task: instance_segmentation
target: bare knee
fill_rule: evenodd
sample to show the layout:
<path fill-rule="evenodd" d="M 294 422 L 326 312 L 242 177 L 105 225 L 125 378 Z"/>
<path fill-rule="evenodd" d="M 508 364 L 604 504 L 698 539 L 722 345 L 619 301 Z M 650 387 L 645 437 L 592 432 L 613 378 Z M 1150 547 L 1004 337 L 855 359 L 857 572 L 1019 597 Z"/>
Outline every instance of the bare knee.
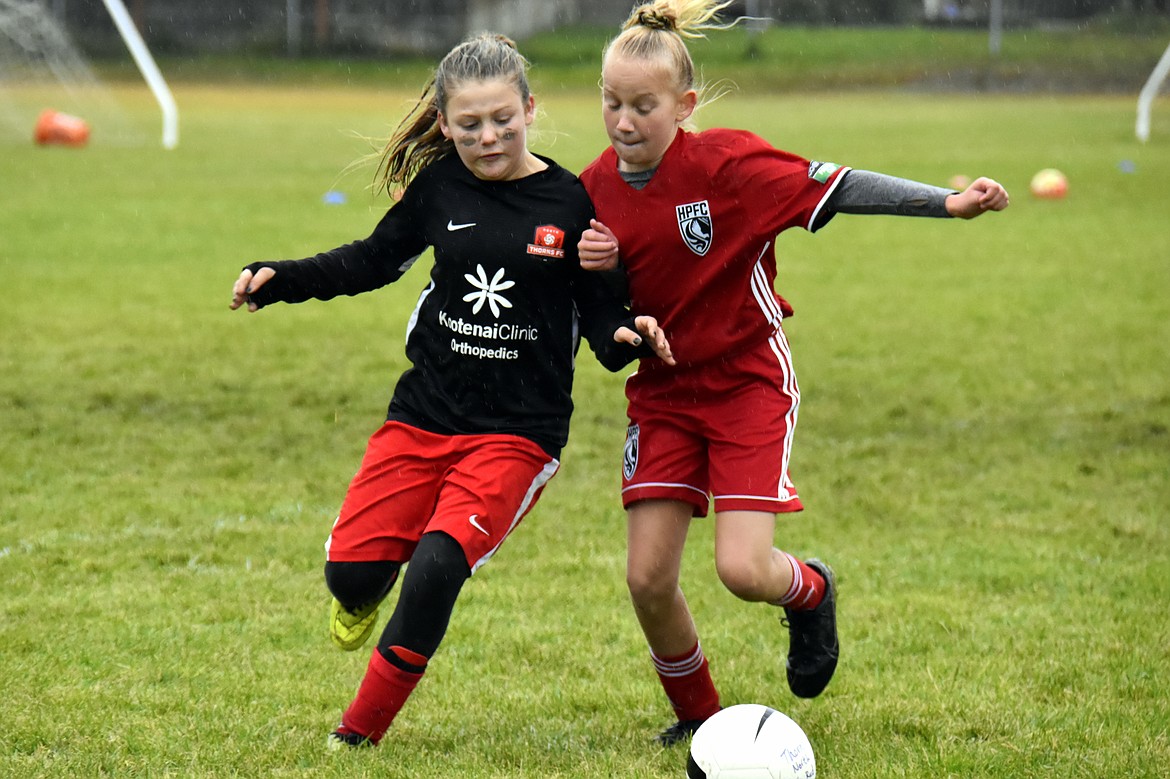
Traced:
<path fill-rule="evenodd" d="M 636 607 L 640 609 L 653 610 L 667 607 L 673 600 L 678 590 L 678 581 L 676 577 L 665 575 L 659 570 L 650 569 L 646 570 L 629 569 L 627 573 L 627 585 L 631 599 Z"/>
<path fill-rule="evenodd" d="M 762 564 L 747 558 L 738 558 L 734 560 L 717 559 L 716 564 L 717 573 L 724 586 L 734 595 L 742 600 L 755 602 L 775 599 L 775 584 L 772 580 L 770 565 Z"/>

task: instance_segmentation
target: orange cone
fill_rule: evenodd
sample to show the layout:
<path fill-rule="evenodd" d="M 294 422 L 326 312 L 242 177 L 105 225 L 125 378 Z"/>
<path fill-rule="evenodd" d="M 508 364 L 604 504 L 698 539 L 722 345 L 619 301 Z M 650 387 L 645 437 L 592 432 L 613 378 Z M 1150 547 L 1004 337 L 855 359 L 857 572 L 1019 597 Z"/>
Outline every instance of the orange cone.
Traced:
<path fill-rule="evenodd" d="M 83 120 L 77 117 L 50 109 L 46 109 L 40 115 L 36 124 L 34 135 L 35 142 L 40 145 L 51 144 L 59 144 L 71 146 L 83 146 L 87 143 L 90 131 L 89 125 Z"/>

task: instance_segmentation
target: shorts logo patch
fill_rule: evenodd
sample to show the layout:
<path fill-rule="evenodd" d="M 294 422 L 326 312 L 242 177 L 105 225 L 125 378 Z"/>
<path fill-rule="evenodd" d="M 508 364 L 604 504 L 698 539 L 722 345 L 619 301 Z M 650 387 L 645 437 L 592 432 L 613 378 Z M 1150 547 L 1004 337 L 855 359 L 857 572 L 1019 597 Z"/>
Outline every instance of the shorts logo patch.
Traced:
<path fill-rule="evenodd" d="M 491 535 L 488 531 L 478 520 L 479 515 L 477 514 L 471 514 L 468 519 L 469 523 L 480 532 L 486 535 Z"/>
<path fill-rule="evenodd" d="M 628 427 L 626 440 L 623 455 L 623 475 L 626 480 L 631 479 L 637 468 L 639 452 L 639 425 L 633 424 Z"/>
<path fill-rule="evenodd" d="M 697 255 L 704 256 L 711 247 L 713 238 L 713 227 L 708 200 L 695 202 L 676 206 L 676 216 L 681 235 L 687 246 Z"/>
<path fill-rule="evenodd" d="M 840 166 L 833 163 L 812 161 L 809 166 L 808 177 L 824 185 L 834 173 L 840 169 Z"/>
<path fill-rule="evenodd" d="M 536 228 L 533 242 L 528 244 L 527 251 L 530 254 L 556 259 L 562 258 L 566 255 L 563 247 L 565 232 L 554 225 L 544 225 Z"/>

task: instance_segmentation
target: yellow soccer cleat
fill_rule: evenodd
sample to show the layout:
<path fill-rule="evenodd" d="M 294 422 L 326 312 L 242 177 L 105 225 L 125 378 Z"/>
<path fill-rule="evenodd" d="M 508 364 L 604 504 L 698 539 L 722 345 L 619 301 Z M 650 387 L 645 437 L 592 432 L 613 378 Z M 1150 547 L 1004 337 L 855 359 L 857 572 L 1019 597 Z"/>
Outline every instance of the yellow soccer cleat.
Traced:
<path fill-rule="evenodd" d="M 333 643 L 341 649 L 347 651 L 357 650 L 365 644 L 373 630 L 377 620 L 379 603 L 375 602 L 359 609 L 356 613 L 348 611 L 335 597 L 332 602 L 330 624 L 330 635 Z"/>

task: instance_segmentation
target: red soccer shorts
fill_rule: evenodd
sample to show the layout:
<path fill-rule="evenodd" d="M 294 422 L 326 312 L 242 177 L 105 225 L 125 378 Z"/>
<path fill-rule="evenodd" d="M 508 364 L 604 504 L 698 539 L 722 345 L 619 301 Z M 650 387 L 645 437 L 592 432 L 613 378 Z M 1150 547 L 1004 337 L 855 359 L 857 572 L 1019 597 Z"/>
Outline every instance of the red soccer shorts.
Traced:
<path fill-rule="evenodd" d="M 352 481 L 325 547 L 328 561 L 408 561 L 423 533 L 441 530 L 456 540 L 462 547 L 472 572 L 487 561 L 535 504 L 543 488 L 560 466 L 533 441 L 513 435 L 440 435 L 390 420 L 371 436 L 361 466 Z"/>
<path fill-rule="evenodd" d="M 707 516 L 710 496 L 715 512 L 744 510 L 774 513 L 800 511 L 803 507 L 787 472 L 800 397 L 787 340 L 779 329 L 769 340 L 731 359 L 680 370 L 653 369 L 636 373 L 627 382 L 629 425 L 623 461 L 623 506 L 645 499 L 681 500 L 692 505 L 695 517 Z"/>

